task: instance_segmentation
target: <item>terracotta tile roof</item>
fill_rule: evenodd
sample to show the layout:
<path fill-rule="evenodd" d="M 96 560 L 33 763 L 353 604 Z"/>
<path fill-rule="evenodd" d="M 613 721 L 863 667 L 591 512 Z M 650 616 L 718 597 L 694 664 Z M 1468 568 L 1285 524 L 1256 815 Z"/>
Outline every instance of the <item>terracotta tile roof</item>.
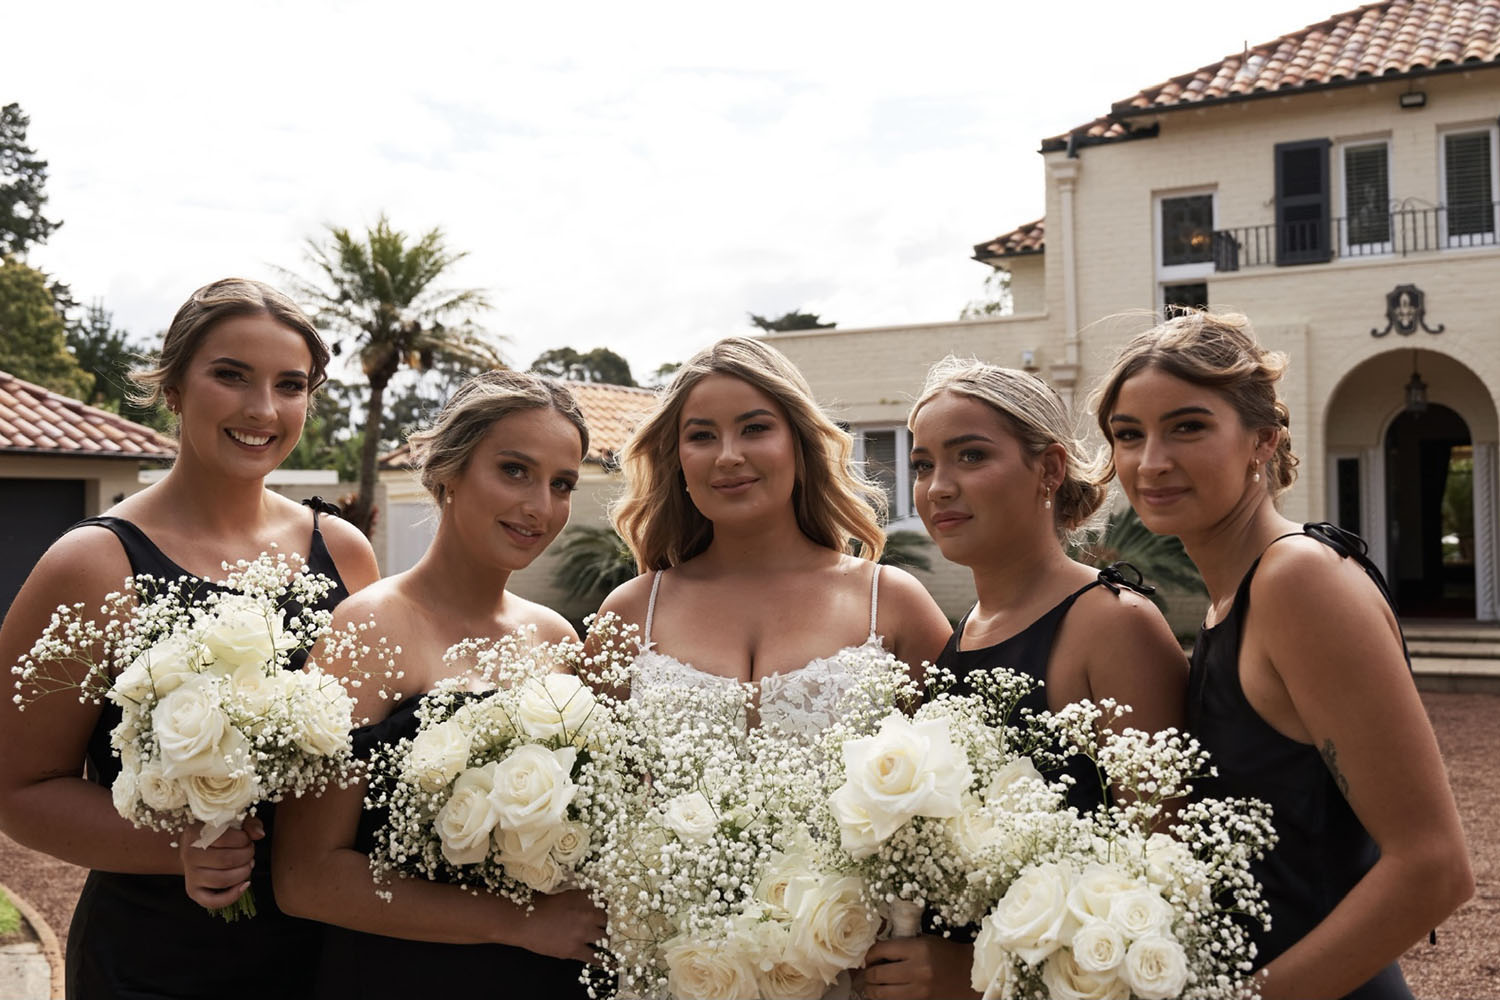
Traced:
<path fill-rule="evenodd" d="M 0 453 L 168 460 L 176 455 L 176 441 L 151 429 L 0 371 Z"/>
<path fill-rule="evenodd" d="M 1045 244 L 1044 239 L 1045 219 L 1043 218 L 1020 226 L 989 241 L 974 246 L 974 259 L 985 262 L 996 259 L 1044 252 Z"/>
<path fill-rule="evenodd" d="M 589 429 L 590 445 L 585 461 L 597 464 L 610 464 L 622 449 L 640 420 L 653 409 L 656 398 L 656 390 L 597 383 L 565 381 L 565 385 L 575 396 Z M 379 465 L 381 469 L 407 469 L 411 467 L 409 448 L 404 444 L 380 458 Z"/>
<path fill-rule="evenodd" d="M 1461 69 L 1500 67 L 1500 0 L 1386 0 L 1340 14 L 1144 90 L 1112 106 L 1110 115 L 1042 142 L 1043 150 L 1062 149 L 1069 141 L 1091 143 L 1106 142 L 1139 135 L 1120 119 L 1199 105 L 1261 98 L 1333 87 L 1380 78 L 1415 76 Z"/>

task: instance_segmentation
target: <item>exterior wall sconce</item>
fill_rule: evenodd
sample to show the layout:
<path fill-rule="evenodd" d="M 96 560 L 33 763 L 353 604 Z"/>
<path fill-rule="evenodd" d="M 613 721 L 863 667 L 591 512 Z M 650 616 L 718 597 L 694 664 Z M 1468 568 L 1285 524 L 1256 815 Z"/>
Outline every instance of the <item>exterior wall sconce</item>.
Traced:
<path fill-rule="evenodd" d="M 1421 378 L 1417 369 L 1417 353 L 1414 349 L 1413 356 L 1413 372 L 1405 388 L 1405 398 L 1404 411 L 1418 417 L 1424 413 L 1428 405 L 1427 392 L 1427 385 Z"/>
<path fill-rule="evenodd" d="M 1422 91 L 1408 91 L 1399 95 L 1398 100 L 1399 107 L 1406 109 L 1416 109 L 1424 107 L 1426 103 L 1426 94 Z"/>

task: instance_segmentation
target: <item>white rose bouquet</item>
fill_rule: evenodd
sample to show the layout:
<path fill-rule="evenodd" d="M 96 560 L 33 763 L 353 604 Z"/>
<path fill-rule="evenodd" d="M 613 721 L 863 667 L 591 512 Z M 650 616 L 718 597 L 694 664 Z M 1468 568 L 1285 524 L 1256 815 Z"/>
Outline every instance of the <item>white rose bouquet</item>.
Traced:
<path fill-rule="evenodd" d="M 470 665 L 461 680 L 425 695 L 418 711 L 419 727 L 415 737 L 375 751 L 367 806 L 387 811 L 389 819 L 377 833 L 371 864 L 377 877 L 412 876 L 456 883 L 498 893 L 525 904 L 533 892 L 552 893 L 579 885 L 578 870 L 597 845 L 595 809 L 613 799 L 621 768 L 617 754 L 624 737 L 607 698 L 598 697 L 575 673 L 589 660 L 580 642 L 538 643 L 530 629 L 497 640 L 468 640 L 448 650 L 449 663 Z M 463 689 L 476 683 L 490 689 L 480 692 Z"/>
<path fill-rule="evenodd" d="M 178 833 L 195 822 L 203 825 L 195 846 L 204 847 L 255 812 L 256 804 L 323 789 L 328 781 L 347 782 L 353 771 L 350 743 L 352 700 L 340 682 L 313 668 L 289 670 L 292 660 L 328 633 L 330 612 L 309 610 L 335 586 L 332 579 L 300 572 L 301 564 L 278 553 L 224 567 L 228 575 L 222 586 L 136 577 L 91 617 L 81 604 L 57 609 L 47 630 L 15 669 L 22 695 L 76 687 L 84 699 L 108 700 L 123 716 L 111 733 L 111 744 L 122 765 L 111 791 L 118 812 L 137 825 Z M 256 913 L 253 894 L 247 890 L 234 904 L 214 911 L 229 921 Z"/>

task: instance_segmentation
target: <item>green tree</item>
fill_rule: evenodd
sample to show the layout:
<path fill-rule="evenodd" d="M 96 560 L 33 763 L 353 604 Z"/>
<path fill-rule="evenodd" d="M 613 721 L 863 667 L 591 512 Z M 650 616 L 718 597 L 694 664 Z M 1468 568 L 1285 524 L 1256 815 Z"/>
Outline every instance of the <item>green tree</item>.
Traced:
<path fill-rule="evenodd" d="M 791 311 L 775 319 L 771 319 L 752 313 L 748 314 L 753 324 L 760 329 L 768 333 L 818 329 L 830 329 L 836 327 L 835 322 L 822 322 L 818 314 L 795 311 Z"/>
<path fill-rule="evenodd" d="M 358 478 L 362 439 L 354 425 L 356 413 L 360 408 L 363 387 L 331 379 L 322 388 L 308 414 L 301 437 L 284 464 L 289 469 L 335 469 L 341 481 L 351 481 Z"/>
<path fill-rule="evenodd" d="M 347 229 L 330 226 L 324 240 L 308 240 L 306 256 L 318 275 L 312 282 L 287 274 L 304 298 L 314 305 L 318 320 L 337 335 L 334 346 L 338 352 L 350 346 L 357 354 L 370 392 L 365 404 L 357 498 L 346 516 L 368 534 L 373 527 L 377 456 L 385 425 L 387 387 L 403 365 L 422 371 L 441 360 L 476 370 L 505 366 L 501 356 L 472 317 L 489 306 L 481 289 L 446 289 L 437 284 L 467 253 L 452 250 L 438 227 L 414 239 L 394 228 L 382 213 L 376 224 L 358 236 Z"/>
<path fill-rule="evenodd" d="M 959 318 L 964 320 L 983 318 L 989 316 L 1000 316 L 1011 315 L 1013 311 L 1013 296 L 1010 288 L 1011 273 L 995 267 L 983 282 L 983 293 L 981 297 L 970 302 L 963 307 Z"/>
<path fill-rule="evenodd" d="M 658 366 L 652 373 L 648 384 L 653 387 L 665 386 L 682 366 L 682 362 L 667 362 Z"/>
<path fill-rule="evenodd" d="M 26 142 L 30 120 L 18 104 L 12 103 L 0 108 L 0 256 L 23 256 L 31 246 L 43 243 L 60 224 L 46 218 L 41 212 L 46 200 L 47 162 L 38 158 Z"/>
<path fill-rule="evenodd" d="M 627 360 L 608 348 L 602 346 L 581 354 L 569 346 L 546 351 L 533 361 L 530 371 L 557 378 L 569 378 L 581 381 L 635 387 L 636 383 Z"/>
<path fill-rule="evenodd" d="M 87 399 L 94 380 L 67 349 L 65 320 L 58 311 L 45 274 L 8 257 L 0 258 L 0 369 L 59 393 L 78 399 Z"/>

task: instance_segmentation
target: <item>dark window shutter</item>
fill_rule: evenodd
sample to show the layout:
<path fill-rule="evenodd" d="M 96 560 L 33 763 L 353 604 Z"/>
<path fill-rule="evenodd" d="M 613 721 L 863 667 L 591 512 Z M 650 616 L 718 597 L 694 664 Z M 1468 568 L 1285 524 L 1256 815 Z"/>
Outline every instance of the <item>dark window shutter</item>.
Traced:
<path fill-rule="evenodd" d="M 1330 140 L 1314 140 L 1275 145 L 1276 188 L 1277 266 L 1323 262 L 1331 258 L 1328 164 Z"/>
<path fill-rule="evenodd" d="M 1484 237 L 1495 233 L 1495 213 L 1492 201 L 1492 173 L 1490 136 L 1487 131 L 1445 135 L 1445 185 L 1447 201 L 1447 230 L 1450 237 Z"/>

